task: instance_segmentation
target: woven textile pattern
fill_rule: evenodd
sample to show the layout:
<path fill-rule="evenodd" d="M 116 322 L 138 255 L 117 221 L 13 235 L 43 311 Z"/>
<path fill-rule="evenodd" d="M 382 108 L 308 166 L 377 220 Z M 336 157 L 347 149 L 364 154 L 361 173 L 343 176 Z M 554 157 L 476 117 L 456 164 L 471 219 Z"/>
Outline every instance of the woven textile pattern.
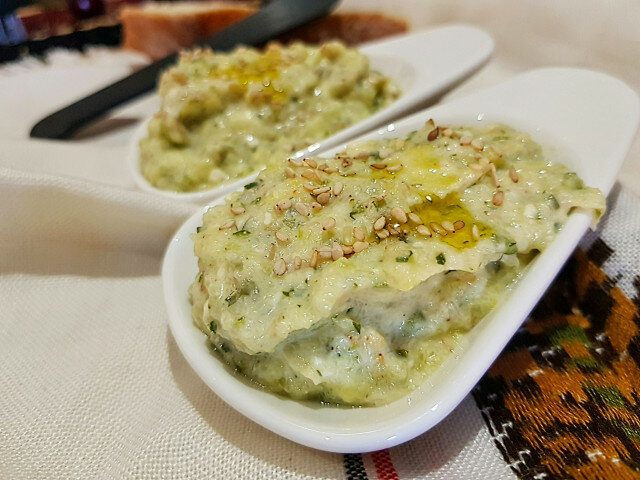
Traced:
<path fill-rule="evenodd" d="M 604 241 L 597 239 L 586 252 L 578 250 L 570 260 L 534 312 L 474 391 L 475 398 L 483 413 L 497 447 L 514 472 L 522 479 L 640 479 L 640 321 L 638 314 L 639 294 L 630 300 L 616 285 L 616 279 L 609 278 L 600 267 L 614 252 Z M 640 277 L 636 276 L 634 282 L 636 290 L 640 287 Z"/>

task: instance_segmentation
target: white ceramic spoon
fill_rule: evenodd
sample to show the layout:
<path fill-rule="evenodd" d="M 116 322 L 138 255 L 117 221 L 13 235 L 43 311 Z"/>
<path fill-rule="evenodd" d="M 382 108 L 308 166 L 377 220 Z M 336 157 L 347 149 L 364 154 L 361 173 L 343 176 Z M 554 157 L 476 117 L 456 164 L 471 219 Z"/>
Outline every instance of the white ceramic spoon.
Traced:
<path fill-rule="evenodd" d="M 402 90 L 402 95 L 397 101 L 368 118 L 296 153 L 294 157 L 307 156 L 312 152 L 331 148 L 367 131 L 391 121 L 416 106 L 443 93 L 463 80 L 481 66 L 491 55 L 494 46 L 493 39 L 477 28 L 463 25 L 452 25 L 408 34 L 366 44 L 359 48 L 361 52 L 369 57 L 372 68 L 393 79 Z M 194 203 L 203 203 L 222 196 L 253 180 L 256 174 L 228 182 L 208 191 L 185 193 L 166 191 L 155 188 L 141 175 L 139 165 L 139 141 L 147 136 L 148 120 L 141 124 L 132 137 L 128 152 L 129 170 L 139 188 L 173 198 Z"/>
<path fill-rule="evenodd" d="M 572 214 L 564 228 L 550 246 L 532 262 L 527 272 L 512 292 L 466 336 L 466 340 L 426 383 L 404 398 L 385 406 L 372 408 L 341 409 L 291 401 L 249 386 L 230 373 L 208 348 L 205 336 L 192 323 L 187 289 L 198 273 L 190 235 L 202 221 L 201 213 L 194 215 L 177 233 L 168 247 L 163 266 L 163 285 L 171 329 L 178 345 L 188 362 L 214 392 L 236 410 L 268 429 L 293 441 L 319 449 L 336 452 L 365 452 L 391 447 L 411 439 L 433 427 L 454 409 L 480 379 L 524 320 L 574 249 L 591 221 L 591 215 L 576 212 Z M 424 111 L 361 138 L 370 139 L 402 136 L 422 126 L 427 119 L 434 118 L 436 122 L 469 125 L 503 122 L 529 133 L 544 146 L 549 159 L 560 161 L 577 172 L 587 185 L 600 188 L 605 195 L 610 191 L 638 124 L 639 104 L 637 95 L 620 81 L 604 74 L 569 68 L 552 68 L 533 71 L 460 100 Z"/>

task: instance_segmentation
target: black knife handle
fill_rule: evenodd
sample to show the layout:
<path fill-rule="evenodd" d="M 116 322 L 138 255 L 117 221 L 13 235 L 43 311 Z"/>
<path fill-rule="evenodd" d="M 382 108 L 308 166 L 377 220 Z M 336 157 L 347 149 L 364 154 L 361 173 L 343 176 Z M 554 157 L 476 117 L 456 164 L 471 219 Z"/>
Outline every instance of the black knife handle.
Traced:
<path fill-rule="evenodd" d="M 30 137 L 36 138 L 59 139 L 68 138 L 86 123 L 99 117 L 111 109 L 155 88 L 159 74 L 176 61 L 177 55 L 172 54 L 42 119 L 31 130 Z M 207 39 L 203 44 L 219 51 L 227 51 L 240 44 L 251 45 L 258 45 L 329 12 L 339 0 L 277 0 L 262 8 L 255 14 Z"/>

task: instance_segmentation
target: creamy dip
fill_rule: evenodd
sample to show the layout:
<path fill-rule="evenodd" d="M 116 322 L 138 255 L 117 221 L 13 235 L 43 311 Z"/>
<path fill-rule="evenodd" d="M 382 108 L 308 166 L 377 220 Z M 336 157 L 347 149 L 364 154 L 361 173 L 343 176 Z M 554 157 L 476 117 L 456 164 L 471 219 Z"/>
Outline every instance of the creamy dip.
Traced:
<path fill-rule="evenodd" d="M 193 238 L 200 271 L 189 292 L 196 325 L 206 333 L 221 358 L 241 374 L 269 390 L 292 397 L 346 405 L 380 405 L 402 397 L 421 384 L 446 357 L 462 337 L 507 293 L 531 259 L 549 245 L 575 207 L 602 212 L 606 203 L 598 190 L 585 187 L 576 174 L 544 157 L 541 147 L 524 134 L 502 125 L 473 128 L 434 125 L 430 120 L 425 127 L 402 138 L 354 144 L 332 158 L 311 158 L 265 169 L 256 181 L 204 215 L 203 224 Z"/>
<path fill-rule="evenodd" d="M 286 160 L 289 155 L 331 135 L 371 115 L 397 98 L 400 91 L 388 78 L 370 69 L 367 56 L 333 41 L 320 47 L 310 47 L 299 43 L 284 47 L 273 43 L 263 51 L 241 47 L 229 54 L 215 53 L 209 50 L 199 50 L 182 54 L 178 64 L 163 74 L 159 87 L 161 109 L 150 122 L 147 137 L 140 142 L 141 171 L 145 178 L 157 188 L 185 192 L 210 189 L 228 180 L 237 179 L 255 172 L 267 164 Z"/>

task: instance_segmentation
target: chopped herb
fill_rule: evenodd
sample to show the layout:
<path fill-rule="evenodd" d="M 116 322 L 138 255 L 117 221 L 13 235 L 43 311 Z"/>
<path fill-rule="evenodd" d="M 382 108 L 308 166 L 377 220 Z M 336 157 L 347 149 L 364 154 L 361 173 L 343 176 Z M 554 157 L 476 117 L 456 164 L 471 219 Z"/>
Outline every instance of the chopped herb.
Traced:
<path fill-rule="evenodd" d="M 443 265 L 446 263 L 446 259 L 444 254 L 441 251 L 436 257 L 436 261 L 439 265 Z"/>
<path fill-rule="evenodd" d="M 251 232 L 248 231 L 243 229 L 233 233 L 234 236 L 246 236 L 250 235 Z"/>
<path fill-rule="evenodd" d="M 507 245 L 504 253 L 507 254 L 513 254 L 517 253 L 518 249 L 517 248 L 516 242 L 511 242 L 508 244 Z"/>
<path fill-rule="evenodd" d="M 380 153 L 376 151 L 377 152 L 370 152 L 370 157 L 372 157 L 376 159 L 380 159 L 381 158 Z"/>
<path fill-rule="evenodd" d="M 261 197 L 258 197 L 252 201 L 251 204 L 259 204 L 261 200 Z"/>
<path fill-rule="evenodd" d="M 386 199 L 377 200 L 376 198 L 373 203 L 377 210 L 378 210 L 386 205 Z"/>
<path fill-rule="evenodd" d="M 215 333 L 217 327 L 214 321 L 211 321 L 209 325 L 209 328 L 211 332 Z"/>
<path fill-rule="evenodd" d="M 260 185 L 259 184 L 258 182 L 252 182 L 244 186 L 244 189 L 247 190 L 252 189 Z"/>
<path fill-rule="evenodd" d="M 350 213 L 349 216 L 354 220 L 355 220 L 354 215 L 364 212 L 365 210 L 364 206 L 363 206 L 360 204 L 356 204 L 353 209 Z"/>
<path fill-rule="evenodd" d="M 413 252 L 410 250 L 408 254 L 405 255 L 400 257 L 396 257 L 395 261 L 399 263 L 407 263 L 412 255 L 413 255 Z"/>
<path fill-rule="evenodd" d="M 408 243 L 408 240 L 406 236 L 400 236 L 399 235 L 398 240 L 405 243 Z"/>
<path fill-rule="evenodd" d="M 379 282 L 374 285 L 374 288 L 381 288 L 388 287 L 388 283 L 386 282 Z"/>
<path fill-rule="evenodd" d="M 352 321 L 354 329 L 356 330 L 359 335 L 361 332 L 361 324 L 359 322 L 353 321 Z"/>
<path fill-rule="evenodd" d="M 203 227 L 205 226 L 198 226 L 196 230 L 197 232 L 198 233 L 205 228 Z"/>
<path fill-rule="evenodd" d="M 295 289 L 292 287 L 290 290 L 286 291 L 282 291 L 282 294 L 288 297 L 293 293 Z"/>
<path fill-rule="evenodd" d="M 349 307 L 346 311 L 347 314 L 351 314 L 354 309 L 354 307 Z"/>
<path fill-rule="evenodd" d="M 400 356 L 406 358 L 408 355 L 408 351 L 405 349 L 396 349 L 395 353 Z"/>

